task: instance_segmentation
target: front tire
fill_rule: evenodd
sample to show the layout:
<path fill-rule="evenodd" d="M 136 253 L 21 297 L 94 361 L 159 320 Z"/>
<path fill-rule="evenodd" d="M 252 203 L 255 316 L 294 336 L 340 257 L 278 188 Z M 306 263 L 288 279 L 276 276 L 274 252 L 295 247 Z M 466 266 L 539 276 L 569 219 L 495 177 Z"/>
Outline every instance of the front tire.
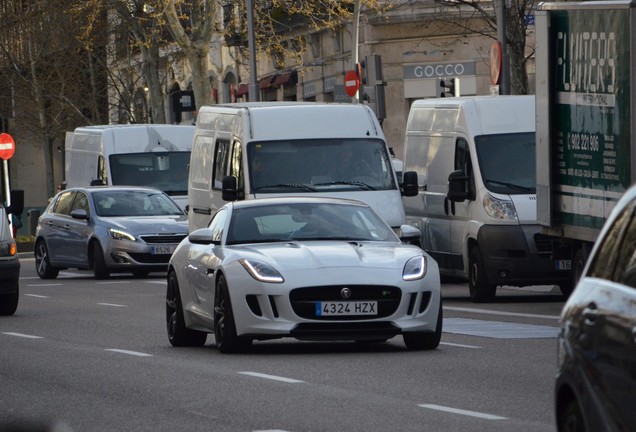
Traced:
<path fill-rule="evenodd" d="M 12 280 L 10 281 L 6 281 L 3 283 L 8 283 L 11 287 L 15 289 L 15 292 L 0 295 L 0 316 L 9 316 L 14 314 L 17 309 L 18 304 L 19 300 L 19 280 Z"/>
<path fill-rule="evenodd" d="M 496 286 L 488 281 L 487 275 L 479 247 L 477 245 L 471 249 L 469 257 L 469 289 L 471 300 L 476 303 L 489 302 L 494 301 L 496 290 Z"/>
<path fill-rule="evenodd" d="M 172 346 L 177 347 L 199 347 L 205 344 L 208 333 L 196 330 L 188 329 L 185 324 L 183 309 L 177 277 L 174 272 L 170 272 L 167 281 L 166 306 L 166 319 L 168 339 Z"/>
<path fill-rule="evenodd" d="M 236 327 L 229 294 L 228 286 L 224 276 L 220 275 L 216 285 L 214 306 L 214 325 L 216 344 L 220 352 L 225 353 L 230 353 L 241 352 L 247 349 L 252 344 L 252 339 L 237 336 Z"/>
<path fill-rule="evenodd" d="M 106 279 L 110 278 L 110 273 L 106 265 L 103 251 L 99 243 L 95 242 L 93 246 L 93 265 L 94 277 L 99 280 Z"/>
<path fill-rule="evenodd" d="M 432 350 L 438 347 L 441 339 L 443 323 L 443 316 L 442 303 L 440 298 L 440 302 L 438 314 L 435 331 L 433 332 L 411 332 L 403 333 L 403 340 L 408 350 Z"/>
<path fill-rule="evenodd" d="M 49 256 L 48 249 L 44 241 L 40 239 L 37 243 L 35 247 L 35 259 L 36 269 L 38 276 L 42 279 L 55 279 L 59 273 L 59 269 L 53 267 L 50 262 Z"/>
<path fill-rule="evenodd" d="M 557 428 L 558 432 L 586 432 L 585 422 L 583 416 L 576 399 L 570 399 L 563 409 L 557 414 Z"/>

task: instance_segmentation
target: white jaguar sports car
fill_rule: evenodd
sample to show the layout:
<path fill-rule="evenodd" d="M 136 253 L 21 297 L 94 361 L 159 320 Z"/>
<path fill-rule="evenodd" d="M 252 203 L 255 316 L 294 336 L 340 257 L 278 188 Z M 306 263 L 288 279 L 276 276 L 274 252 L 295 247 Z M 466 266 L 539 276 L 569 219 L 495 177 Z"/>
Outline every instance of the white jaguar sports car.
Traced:
<path fill-rule="evenodd" d="M 439 270 L 436 262 L 422 250 L 405 241 L 419 239 L 420 231 L 408 225 L 401 226 L 401 238 L 367 205 L 357 201 L 323 198 L 290 197 L 229 202 L 216 213 L 207 227 L 194 231 L 178 245 L 170 260 L 167 279 L 166 317 L 168 337 L 172 346 L 203 346 L 209 333 L 214 333 L 218 349 L 222 352 L 244 351 L 256 340 L 290 337 L 300 340 L 385 341 L 401 334 L 408 350 L 435 349 L 439 344 L 442 331 L 442 311 Z"/>

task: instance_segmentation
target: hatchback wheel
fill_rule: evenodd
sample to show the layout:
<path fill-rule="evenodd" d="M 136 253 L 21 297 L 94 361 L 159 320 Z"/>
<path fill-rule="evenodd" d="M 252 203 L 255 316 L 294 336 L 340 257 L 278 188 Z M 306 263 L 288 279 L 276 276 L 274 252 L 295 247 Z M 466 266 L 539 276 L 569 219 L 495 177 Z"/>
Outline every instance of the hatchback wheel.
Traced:
<path fill-rule="evenodd" d="M 174 272 L 170 272 L 168 276 L 168 284 L 166 298 L 166 318 L 168 338 L 172 346 L 178 347 L 193 346 L 203 346 L 207 338 L 207 333 L 200 331 L 188 329 L 185 324 L 182 305 L 177 277 Z"/>
<path fill-rule="evenodd" d="M 40 240 L 35 247 L 35 259 L 36 269 L 38 276 L 42 279 L 53 279 L 57 277 L 59 273 L 59 269 L 53 267 L 50 262 L 49 256 L 48 249 L 44 241 Z"/>
<path fill-rule="evenodd" d="M 215 292 L 214 323 L 215 337 L 218 349 L 223 353 L 227 353 L 240 352 L 247 349 L 252 344 L 252 339 L 237 336 L 236 327 L 227 284 L 225 278 L 222 274 L 217 281 Z"/>
<path fill-rule="evenodd" d="M 94 275 L 95 279 L 106 279 L 110 277 L 110 273 L 106 265 L 103 251 L 99 243 L 95 242 L 92 249 L 93 253 L 93 265 Z"/>
<path fill-rule="evenodd" d="M 587 432 L 582 414 L 576 399 L 570 399 L 563 409 L 557 415 L 557 428 L 559 432 Z"/>

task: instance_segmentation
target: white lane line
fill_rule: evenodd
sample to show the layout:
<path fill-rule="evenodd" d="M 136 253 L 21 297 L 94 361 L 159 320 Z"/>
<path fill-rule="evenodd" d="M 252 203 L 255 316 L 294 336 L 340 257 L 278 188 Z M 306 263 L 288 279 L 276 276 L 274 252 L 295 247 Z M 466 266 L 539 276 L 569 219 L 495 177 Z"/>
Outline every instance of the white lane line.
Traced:
<path fill-rule="evenodd" d="M 39 336 L 24 334 L 20 333 L 8 332 L 4 332 L 3 334 L 11 336 L 22 337 L 22 338 L 39 339 L 44 337 Z"/>
<path fill-rule="evenodd" d="M 129 281 L 121 280 L 117 280 L 113 281 L 108 281 L 98 282 L 96 283 L 102 285 L 105 284 L 127 284 L 131 282 Z"/>
<path fill-rule="evenodd" d="M 143 282 L 151 284 L 158 284 L 165 285 L 168 283 L 164 280 L 148 280 Z"/>
<path fill-rule="evenodd" d="M 443 406 L 432 404 L 420 404 L 417 406 L 424 408 L 441 411 L 457 414 L 491 420 L 504 420 L 507 418 L 490 414 L 472 411 Z"/>
<path fill-rule="evenodd" d="M 37 298 L 50 298 L 50 296 L 39 295 L 33 294 L 24 294 L 24 296 L 32 297 Z"/>
<path fill-rule="evenodd" d="M 106 351 L 114 352 L 119 353 L 125 354 L 142 357 L 149 357 L 153 355 L 149 354 L 140 352 L 126 350 L 116 349 L 106 349 Z"/>
<path fill-rule="evenodd" d="M 465 348 L 477 349 L 481 349 L 484 347 L 476 346 L 461 344 L 452 343 L 444 342 L 440 342 L 441 345 L 445 345 L 449 346 Z"/>
<path fill-rule="evenodd" d="M 265 374 L 254 372 L 244 371 L 246 372 L 237 372 L 240 374 L 268 379 L 280 381 L 290 383 L 301 383 L 305 381 L 303 381 L 289 378 L 277 376 Z"/>
<path fill-rule="evenodd" d="M 97 305 L 107 306 L 116 307 L 129 307 L 126 305 L 117 304 L 109 303 L 97 303 Z"/>
<path fill-rule="evenodd" d="M 252 432 L 289 432 L 285 430 L 275 429 L 273 430 L 257 430 Z"/>
<path fill-rule="evenodd" d="M 57 286 L 61 286 L 64 284 L 58 283 L 47 283 L 45 284 L 27 284 L 27 286 L 32 287 L 42 287 Z"/>
<path fill-rule="evenodd" d="M 558 320 L 560 317 L 557 315 L 547 315 L 531 314 L 508 312 L 491 310 L 476 308 L 449 307 L 444 306 L 442 309 L 451 311 L 466 312 L 482 314 L 487 314 L 505 316 L 512 316 L 530 318 L 549 319 L 554 320 Z"/>

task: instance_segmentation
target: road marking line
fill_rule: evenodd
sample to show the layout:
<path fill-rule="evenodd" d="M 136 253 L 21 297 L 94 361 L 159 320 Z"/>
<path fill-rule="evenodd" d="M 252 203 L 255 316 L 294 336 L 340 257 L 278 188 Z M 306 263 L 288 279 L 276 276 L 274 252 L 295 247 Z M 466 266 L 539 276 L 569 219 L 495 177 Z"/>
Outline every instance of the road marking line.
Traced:
<path fill-rule="evenodd" d="M 118 281 L 109 281 L 97 282 L 97 284 L 119 284 L 123 283 L 127 284 L 131 282 L 129 281 L 122 281 L 116 280 Z"/>
<path fill-rule="evenodd" d="M 257 377 L 274 380 L 290 383 L 301 383 L 305 381 L 288 378 L 277 376 L 265 374 L 254 372 L 237 372 L 240 374 L 252 376 Z"/>
<path fill-rule="evenodd" d="M 125 354 L 142 357 L 148 357 L 153 356 L 150 354 L 133 351 L 117 349 L 106 349 L 106 351 L 108 351 Z"/>
<path fill-rule="evenodd" d="M 556 315 L 548 315 L 530 314 L 509 312 L 489 310 L 485 309 L 474 308 L 448 307 L 444 306 L 443 308 L 444 310 L 475 313 L 484 314 L 488 314 L 504 316 L 511 316 L 531 318 L 549 319 L 554 320 L 558 320 L 560 317 Z"/>
<path fill-rule="evenodd" d="M 97 305 L 107 306 L 118 307 L 129 307 L 126 305 L 117 304 L 107 303 L 97 303 Z"/>
<path fill-rule="evenodd" d="M 2 333 L 10 336 L 23 337 L 21 338 L 39 339 L 44 337 L 39 336 L 24 334 L 21 333 L 7 332 Z"/>
<path fill-rule="evenodd" d="M 167 282 L 165 280 L 155 281 L 149 280 L 147 281 L 143 281 L 146 283 L 153 284 L 157 284 L 166 285 Z"/>
<path fill-rule="evenodd" d="M 484 419 L 493 420 L 504 420 L 508 418 L 490 414 L 472 411 L 443 406 L 432 404 L 420 404 L 417 406 L 424 408 L 441 411 L 457 414 L 475 417 Z"/>
<path fill-rule="evenodd" d="M 50 296 L 39 295 L 33 294 L 24 294 L 24 296 L 26 296 L 38 298 L 50 298 Z"/>
<path fill-rule="evenodd" d="M 57 286 L 61 286 L 64 284 L 58 283 L 49 283 L 47 284 L 27 284 L 27 286 L 32 287 L 40 287 Z"/>
<path fill-rule="evenodd" d="M 445 345 L 449 346 L 465 348 L 477 349 L 481 349 L 484 347 L 476 346 L 461 344 L 452 343 L 444 342 L 440 342 L 441 345 Z"/>
<path fill-rule="evenodd" d="M 443 325 L 443 333 L 449 333 L 502 339 L 547 338 L 557 338 L 559 329 L 556 327 L 506 322 L 502 322 L 481 320 L 460 318 L 445 318 Z"/>

